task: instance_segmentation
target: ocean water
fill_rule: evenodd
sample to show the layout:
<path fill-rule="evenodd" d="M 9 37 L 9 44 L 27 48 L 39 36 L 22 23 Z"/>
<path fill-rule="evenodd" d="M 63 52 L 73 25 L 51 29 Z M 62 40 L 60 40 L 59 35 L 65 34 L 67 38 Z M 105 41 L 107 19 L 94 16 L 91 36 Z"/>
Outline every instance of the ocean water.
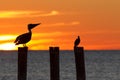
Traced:
<path fill-rule="evenodd" d="M 120 80 L 120 51 L 107 51 L 103 50 L 105 51 L 85 51 L 85 62 L 86 76 L 86 80 Z M 29 51 L 28 54 L 28 61 L 27 66 L 28 64 L 27 71 L 27 80 L 50 80 L 50 70 L 49 55 L 49 51 Z M 0 51 L 0 80 L 17 80 L 17 68 L 18 52 L 16 51 Z M 60 80 L 76 80 L 76 77 L 74 55 L 73 51 L 60 51 Z"/>

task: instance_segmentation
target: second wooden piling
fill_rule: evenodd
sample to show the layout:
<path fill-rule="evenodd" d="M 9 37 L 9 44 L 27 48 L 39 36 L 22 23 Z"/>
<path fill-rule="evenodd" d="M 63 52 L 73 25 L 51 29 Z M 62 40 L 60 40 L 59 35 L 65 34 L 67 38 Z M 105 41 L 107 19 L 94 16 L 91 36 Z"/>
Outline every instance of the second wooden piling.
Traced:
<path fill-rule="evenodd" d="M 60 75 L 59 70 L 59 47 L 51 47 L 49 48 L 50 54 L 50 80 L 60 80 L 59 73 Z"/>

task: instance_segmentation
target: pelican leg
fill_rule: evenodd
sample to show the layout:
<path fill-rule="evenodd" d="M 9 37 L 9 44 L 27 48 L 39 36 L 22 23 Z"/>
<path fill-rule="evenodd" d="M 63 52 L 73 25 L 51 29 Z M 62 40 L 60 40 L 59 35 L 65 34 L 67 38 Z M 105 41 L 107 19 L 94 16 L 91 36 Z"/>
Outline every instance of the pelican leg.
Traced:
<path fill-rule="evenodd" d="M 26 47 L 27 47 L 26 43 L 25 46 Z"/>
<path fill-rule="evenodd" d="M 24 47 L 25 47 L 24 43 L 23 46 Z"/>
<path fill-rule="evenodd" d="M 26 44 L 23 44 L 23 47 L 26 47 Z"/>

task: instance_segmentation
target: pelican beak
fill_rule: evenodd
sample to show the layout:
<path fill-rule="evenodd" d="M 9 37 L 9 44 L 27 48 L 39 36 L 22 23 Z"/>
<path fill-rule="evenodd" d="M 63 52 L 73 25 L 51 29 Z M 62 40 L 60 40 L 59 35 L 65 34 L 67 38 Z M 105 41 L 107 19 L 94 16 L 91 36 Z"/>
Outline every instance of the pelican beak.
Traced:
<path fill-rule="evenodd" d="M 42 23 L 37 23 L 39 24 L 28 24 L 28 27 L 31 29 L 41 24 Z"/>

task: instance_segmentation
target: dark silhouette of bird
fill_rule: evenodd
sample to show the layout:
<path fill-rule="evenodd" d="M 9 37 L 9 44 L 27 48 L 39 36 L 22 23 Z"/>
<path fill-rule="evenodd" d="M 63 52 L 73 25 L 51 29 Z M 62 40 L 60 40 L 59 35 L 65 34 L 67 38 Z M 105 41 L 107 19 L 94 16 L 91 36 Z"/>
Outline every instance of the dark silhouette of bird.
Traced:
<path fill-rule="evenodd" d="M 80 37 L 78 36 L 79 37 L 75 40 L 74 45 L 74 47 L 77 47 L 79 45 L 80 41 Z"/>
<path fill-rule="evenodd" d="M 24 47 L 27 45 L 25 44 L 31 40 L 32 33 L 31 29 L 32 29 L 38 25 L 40 25 L 40 23 L 37 24 L 28 24 L 28 30 L 29 32 L 28 33 L 24 33 L 24 34 L 18 36 L 15 41 L 14 40 L 15 45 L 23 44 Z"/>

